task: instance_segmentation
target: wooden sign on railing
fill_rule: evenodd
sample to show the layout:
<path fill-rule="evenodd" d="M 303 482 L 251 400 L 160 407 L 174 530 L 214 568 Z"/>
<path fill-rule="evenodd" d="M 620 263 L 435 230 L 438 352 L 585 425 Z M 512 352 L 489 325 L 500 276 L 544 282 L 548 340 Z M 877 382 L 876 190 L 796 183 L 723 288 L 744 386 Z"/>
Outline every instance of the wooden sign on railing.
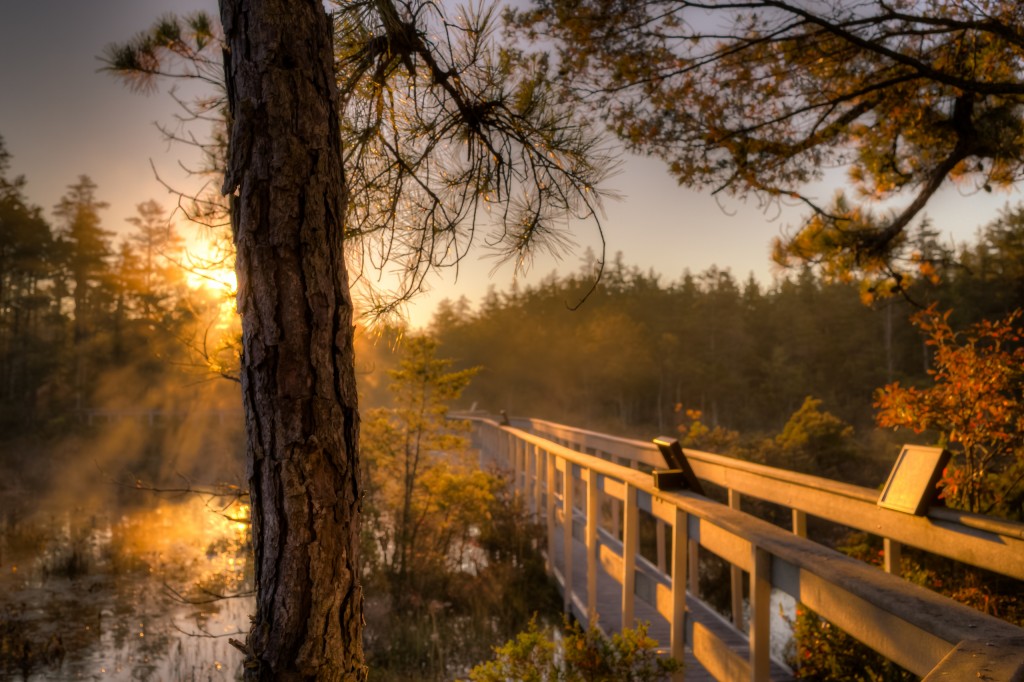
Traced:
<path fill-rule="evenodd" d="M 878 500 L 878 506 L 919 516 L 925 516 L 938 494 L 937 485 L 944 469 L 950 458 L 950 452 L 942 448 L 906 445 L 900 453 Z"/>
<path fill-rule="evenodd" d="M 701 495 L 705 495 L 702 486 L 689 463 L 677 439 L 661 436 L 653 440 L 670 468 L 669 470 L 655 470 L 653 474 L 654 486 L 660 490 L 677 490 L 688 489 Z"/>

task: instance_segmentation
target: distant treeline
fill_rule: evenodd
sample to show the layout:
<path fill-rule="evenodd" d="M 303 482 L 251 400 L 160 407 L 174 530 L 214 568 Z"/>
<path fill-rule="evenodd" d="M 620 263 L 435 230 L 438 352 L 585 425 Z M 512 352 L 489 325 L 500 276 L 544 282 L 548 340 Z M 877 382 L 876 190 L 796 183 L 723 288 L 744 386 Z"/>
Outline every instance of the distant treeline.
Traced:
<path fill-rule="evenodd" d="M 889 382 L 915 383 L 926 381 L 930 350 L 908 318 L 926 304 L 954 310 L 952 321 L 958 326 L 1001 315 L 1024 304 L 1024 207 L 1004 210 L 997 220 L 980 229 L 974 243 L 956 246 L 941 243 L 925 226 L 905 246 L 905 293 L 884 297 L 856 282 L 824 277 L 811 268 L 783 272 L 770 287 L 750 278 L 739 282 L 729 271 L 714 268 L 667 283 L 659 274 L 627 266 L 620 256 L 608 264 L 597 287 L 577 310 L 569 310 L 592 286 L 591 266 L 576 274 L 553 274 L 537 285 L 490 293 L 474 308 L 467 299 L 442 303 L 429 331 L 441 342 L 440 354 L 455 359 L 458 367 L 483 366 L 463 397 L 483 409 L 544 418 L 619 433 L 653 437 L 686 421 L 686 411 L 700 410 L 703 423 L 751 433 L 776 433 L 809 395 L 822 400 L 822 408 L 860 429 L 873 425 L 875 391 Z"/>
<path fill-rule="evenodd" d="M 1008 208 L 969 244 L 955 246 L 941 242 L 924 226 L 901 249 L 915 278 L 904 281 L 906 295 L 878 296 L 856 282 L 824 277 L 812 268 L 784 272 L 771 286 L 715 268 L 667 282 L 661 274 L 630 267 L 620 255 L 608 264 L 595 290 L 592 263 L 575 273 L 552 274 L 537 285 L 490 292 L 475 306 L 466 299 L 441 304 L 429 331 L 440 343 L 439 355 L 453 358 L 459 367 L 483 367 L 463 396 L 465 404 L 639 436 L 669 432 L 697 409 L 704 423 L 751 433 L 776 433 L 810 396 L 820 399 L 822 408 L 860 429 L 873 425 L 875 391 L 891 381 L 924 382 L 930 352 L 907 318 L 921 306 L 933 303 L 951 310 L 956 327 L 1001 315 L 1024 304 L 1024 207 Z M 170 376 L 181 386 L 236 370 L 238 356 L 237 331 L 223 292 L 188 284 L 189 257 L 166 214 L 154 201 L 140 204 L 130 232 L 120 239 L 104 225 L 98 187 L 81 176 L 53 210 L 53 223 L 25 198 L 25 179 L 8 175 L 9 159 L 0 141 L 0 428 L 5 437 L 58 426 L 85 407 L 175 409 L 164 389 Z M 362 335 L 357 340 L 364 406 L 387 402 L 385 371 L 392 363 L 386 343 L 368 345 Z"/>

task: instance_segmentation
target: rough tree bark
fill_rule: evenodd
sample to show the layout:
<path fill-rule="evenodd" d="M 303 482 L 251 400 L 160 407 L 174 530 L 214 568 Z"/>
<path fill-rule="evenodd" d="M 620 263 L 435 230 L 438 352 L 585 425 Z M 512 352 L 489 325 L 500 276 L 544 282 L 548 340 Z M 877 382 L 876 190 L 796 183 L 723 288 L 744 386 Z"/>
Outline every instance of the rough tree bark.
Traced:
<path fill-rule="evenodd" d="M 352 346 L 351 305 L 341 243 L 345 200 L 332 46 L 332 26 L 320 0 L 220 0 L 226 45 L 225 66 L 231 125 L 224 193 L 232 196 L 232 222 L 237 251 L 238 303 L 243 323 L 242 389 L 244 394 L 257 595 L 256 612 L 247 642 L 247 680 L 365 680 L 361 642 L 362 596 L 357 570 L 359 527 L 358 418 Z"/>

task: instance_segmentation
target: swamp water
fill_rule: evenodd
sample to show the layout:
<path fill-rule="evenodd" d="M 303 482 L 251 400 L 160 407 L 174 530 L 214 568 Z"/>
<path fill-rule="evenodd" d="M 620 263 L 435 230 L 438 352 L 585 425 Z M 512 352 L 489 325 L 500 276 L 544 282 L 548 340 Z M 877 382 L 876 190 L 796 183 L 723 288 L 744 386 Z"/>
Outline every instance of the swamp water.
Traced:
<path fill-rule="evenodd" d="M 253 606 L 247 506 L 190 496 L 171 500 L 150 497 L 151 505 L 116 512 L 79 509 L 6 513 L 0 517 L 0 680 L 135 680 L 156 682 L 239 680 L 243 655 L 229 643 L 229 639 L 244 640 Z"/>

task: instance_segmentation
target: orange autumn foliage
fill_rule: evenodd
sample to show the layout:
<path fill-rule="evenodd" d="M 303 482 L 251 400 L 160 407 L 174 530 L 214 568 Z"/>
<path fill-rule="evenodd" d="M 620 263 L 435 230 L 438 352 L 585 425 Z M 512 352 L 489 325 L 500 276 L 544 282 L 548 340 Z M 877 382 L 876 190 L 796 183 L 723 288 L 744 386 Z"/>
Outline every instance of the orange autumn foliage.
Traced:
<path fill-rule="evenodd" d="M 947 504 L 973 512 L 1018 515 L 1020 505 L 1018 489 L 1024 472 L 1024 356 L 1022 312 L 1018 310 L 997 321 L 985 320 L 963 331 L 954 331 L 949 322 L 950 312 L 940 313 L 933 306 L 915 316 L 914 322 L 928 337 L 927 343 L 933 350 L 932 384 L 924 387 L 904 386 L 897 382 L 887 385 L 876 394 L 877 422 L 882 427 L 908 427 L 918 433 L 929 431 L 937 433 L 940 444 L 950 449 L 954 456 L 940 483 Z"/>

